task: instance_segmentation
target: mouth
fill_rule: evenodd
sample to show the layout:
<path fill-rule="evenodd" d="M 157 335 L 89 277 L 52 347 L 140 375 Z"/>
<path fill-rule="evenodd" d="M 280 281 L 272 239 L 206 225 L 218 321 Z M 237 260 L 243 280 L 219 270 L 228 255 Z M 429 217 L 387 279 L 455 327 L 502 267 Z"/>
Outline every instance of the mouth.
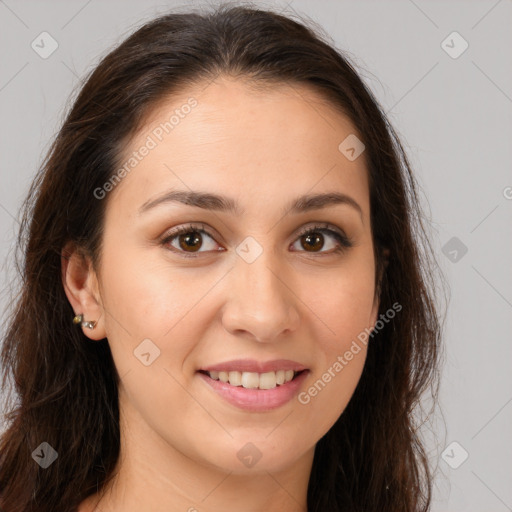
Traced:
<path fill-rule="evenodd" d="M 281 369 L 276 371 L 268 371 L 263 373 L 242 371 L 215 371 L 199 370 L 199 373 L 205 375 L 211 379 L 235 387 L 241 387 L 246 389 L 265 390 L 277 388 L 297 379 L 301 375 L 308 371 L 307 369 L 299 370 L 285 369 Z"/>
<path fill-rule="evenodd" d="M 301 365 L 288 361 L 277 361 L 269 363 L 256 363 L 252 361 L 241 362 L 239 361 L 215 366 L 208 369 L 200 369 L 196 373 L 212 392 L 241 411 L 262 413 L 276 409 L 290 403 L 304 385 L 310 370 Z"/>

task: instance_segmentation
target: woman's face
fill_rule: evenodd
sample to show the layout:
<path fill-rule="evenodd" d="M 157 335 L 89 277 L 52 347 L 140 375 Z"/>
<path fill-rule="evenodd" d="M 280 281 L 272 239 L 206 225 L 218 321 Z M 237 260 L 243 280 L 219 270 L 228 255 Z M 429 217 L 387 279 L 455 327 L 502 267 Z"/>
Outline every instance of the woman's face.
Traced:
<path fill-rule="evenodd" d="M 128 427 L 138 434 L 139 443 L 164 458 L 173 453 L 199 463 L 237 473 L 281 470 L 312 456 L 315 445 L 343 413 L 361 376 L 366 356 L 365 344 L 353 345 L 359 334 L 374 327 L 379 303 L 374 302 L 375 267 L 370 222 L 368 178 L 363 154 L 357 158 L 341 142 L 356 132 L 351 123 L 304 86 L 278 86 L 255 92 L 242 82 L 225 78 L 184 91 L 161 103 L 126 149 L 120 168 L 127 162 L 121 181 L 102 200 L 107 201 L 102 258 L 97 277 L 102 308 L 95 336 L 107 335 L 120 379 L 120 406 Z M 324 193 L 347 197 L 344 201 L 325 200 Z M 305 370 L 287 384 L 291 370 Z M 182 194 L 173 200 L 162 199 L 171 192 Z M 352 245 L 345 247 L 342 239 L 348 238 Z M 185 232 L 169 236 L 179 227 Z"/>

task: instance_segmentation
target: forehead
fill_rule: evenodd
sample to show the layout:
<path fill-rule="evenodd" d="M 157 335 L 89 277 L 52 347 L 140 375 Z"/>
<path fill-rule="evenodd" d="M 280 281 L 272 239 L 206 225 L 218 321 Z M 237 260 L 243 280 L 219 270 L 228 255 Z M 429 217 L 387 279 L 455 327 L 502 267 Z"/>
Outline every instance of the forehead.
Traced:
<path fill-rule="evenodd" d="M 139 131 L 139 135 L 143 135 L 151 128 L 170 120 L 174 112 L 181 114 L 180 110 L 189 112 L 172 121 L 177 124 L 172 128 L 173 135 L 190 135 L 191 130 L 202 129 L 196 134 L 200 137 L 207 134 L 211 137 L 218 135 L 219 141 L 228 133 L 233 142 L 250 139 L 264 142 L 267 149 L 272 139 L 278 144 L 274 135 L 279 134 L 279 140 L 291 139 L 300 140 L 305 148 L 318 143 L 318 139 L 328 137 L 328 142 L 336 141 L 341 132 L 357 133 L 350 120 L 322 95 L 304 84 L 292 83 L 261 83 L 229 77 L 222 77 L 210 82 L 200 82 L 182 92 L 160 100 L 150 111 L 146 119 L 144 128 Z M 186 106 L 193 98 L 198 104 L 191 109 Z"/>
<path fill-rule="evenodd" d="M 151 110 L 144 123 L 125 148 L 121 157 L 121 165 L 129 160 L 132 154 L 145 146 L 151 147 L 114 190 L 111 200 L 139 206 L 152 195 L 172 188 L 205 190 L 252 201 L 288 203 L 290 198 L 309 192 L 320 192 L 335 189 L 356 196 L 362 207 L 367 209 L 368 185 L 364 155 L 351 162 L 339 150 L 340 143 L 348 136 L 357 133 L 352 123 L 314 90 L 300 84 L 274 84 L 255 88 L 243 81 L 222 77 L 213 82 L 199 83 L 158 102 Z"/>

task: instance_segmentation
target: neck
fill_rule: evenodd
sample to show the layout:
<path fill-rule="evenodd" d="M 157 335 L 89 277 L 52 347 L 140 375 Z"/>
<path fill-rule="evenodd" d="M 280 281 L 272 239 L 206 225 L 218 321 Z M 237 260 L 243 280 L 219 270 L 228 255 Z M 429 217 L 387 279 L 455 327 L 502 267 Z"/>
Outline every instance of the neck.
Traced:
<path fill-rule="evenodd" d="M 222 510 L 226 512 L 258 512 L 307 512 L 307 489 L 314 456 L 314 446 L 289 466 L 276 471 L 270 471 L 263 468 L 232 469 L 213 466 L 201 458 L 201 454 L 187 455 L 167 442 L 147 425 L 130 405 L 121 407 L 121 448 L 114 478 L 100 494 L 89 497 L 78 512 L 86 512 L 90 510 L 105 512 L 138 512 L 142 510 L 165 510 L 169 512 L 201 512 Z"/>

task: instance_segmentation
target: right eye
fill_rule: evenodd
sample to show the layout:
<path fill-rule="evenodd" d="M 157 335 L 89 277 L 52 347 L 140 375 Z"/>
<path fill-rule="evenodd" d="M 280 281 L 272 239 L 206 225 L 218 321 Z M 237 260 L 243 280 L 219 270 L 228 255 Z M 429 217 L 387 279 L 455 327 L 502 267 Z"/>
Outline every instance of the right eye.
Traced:
<path fill-rule="evenodd" d="M 204 223 L 199 227 L 192 224 L 188 224 L 180 227 L 166 234 L 160 244 L 173 251 L 187 257 L 198 257 L 193 253 L 202 252 L 209 252 L 207 251 L 199 251 L 203 244 L 204 235 L 213 241 L 213 237 L 205 228 Z M 220 250 L 210 249 L 217 252 Z M 171 241 L 171 247 L 168 246 Z"/>

